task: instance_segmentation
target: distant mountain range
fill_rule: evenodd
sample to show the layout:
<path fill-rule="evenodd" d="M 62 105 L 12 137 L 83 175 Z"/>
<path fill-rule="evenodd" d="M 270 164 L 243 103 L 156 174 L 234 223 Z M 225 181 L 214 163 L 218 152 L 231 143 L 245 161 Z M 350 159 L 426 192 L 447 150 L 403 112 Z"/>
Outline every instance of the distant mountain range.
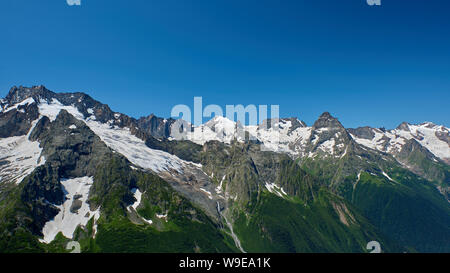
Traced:
<path fill-rule="evenodd" d="M 186 123 L 187 133 L 183 139 L 175 138 L 172 131 L 175 120 L 162 118 L 152 115 L 138 119 L 116 112 L 84 93 L 55 93 L 42 86 L 12 88 L 0 104 L 0 252 L 66 252 L 65 246 L 70 241 L 80 242 L 82 252 L 366 252 L 366 244 L 371 241 L 379 241 L 384 252 L 450 252 L 450 128 L 428 122 L 416 125 L 403 123 L 393 130 L 367 127 L 348 129 L 326 111 L 311 127 L 296 118 L 269 119 L 258 125 L 245 126 L 222 117 L 215 117 L 199 127 Z"/>

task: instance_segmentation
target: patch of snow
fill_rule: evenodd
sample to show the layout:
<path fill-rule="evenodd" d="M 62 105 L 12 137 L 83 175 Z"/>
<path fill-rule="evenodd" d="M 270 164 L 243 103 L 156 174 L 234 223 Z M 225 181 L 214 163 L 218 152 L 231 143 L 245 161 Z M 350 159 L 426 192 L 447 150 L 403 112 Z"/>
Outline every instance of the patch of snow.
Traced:
<path fill-rule="evenodd" d="M 314 137 L 311 141 L 312 144 L 315 145 L 316 145 L 319 140 L 320 139 L 318 135 L 314 135 Z"/>
<path fill-rule="evenodd" d="M 69 129 L 76 129 L 77 128 L 76 125 L 73 124 L 69 126 Z"/>
<path fill-rule="evenodd" d="M 382 174 L 387 178 L 388 178 L 389 181 L 395 182 L 397 181 L 395 181 L 387 174 L 383 171 L 382 170 Z"/>
<path fill-rule="evenodd" d="M 328 127 L 324 127 L 316 129 L 316 132 L 321 133 L 326 132 L 330 130 Z"/>
<path fill-rule="evenodd" d="M 132 208 L 136 211 L 137 208 L 141 202 L 142 194 L 138 188 L 134 188 L 130 190 L 133 193 L 134 197 L 136 200 L 132 205 L 128 206 L 128 210 L 130 210 L 130 208 Z"/>
<path fill-rule="evenodd" d="M 213 199 L 211 192 L 210 192 L 203 188 L 200 188 L 200 190 L 206 193 L 209 199 Z"/>
<path fill-rule="evenodd" d="M 95 238 L 97 233 L 98 227 L 98 220 L 100 217 L 100 206 L 97 210 L 92 213 L 93 215 L 94 220 L 93 227 L 93 238 Z"/>
<path fill-rule="evenodd" d="M 74 116 L 75 118 L 83 120 L 84 118 L 82 114 L 80 113 L 76 107 L 72 105 L 68 106 L 66 106 L 61 103 L 56 99 L 53 98 L 51 102 L 49 103 L 45 101 L 42 101 L 39 105 L 39 113 L 44 116 L 46 116 L 51 120 L 49 121 L 54 121 L 61 110 L 65 110 Z"/>
<path fill-rule="evenodd" d="M 342 154 L 340 158 L 346 157 L 344 156 L 347 154 L 348 150 L 348 146 L 347 146 L 344 153 Z"/>
<path fill-rule="evenodd" d="M 262 143 L 266 149 L 271 151 L 278 152 L 294 154 L 298 154 L 300 151 L 292 149 L 292 146 L 301 147 L 306 145 L 312 131 L 311 127 L 300 127 L 290 132 L 289 133 L 290 127 L 288 124 L 284 124 L 284 126 L 280 126 L 280 129 L 276 130 L 272 128 L 268 129 L 260 129 L 256 127 L 256 129 L 250 130 L 250 134 L 254 136 Z"/>
<path fill-rule="evenodd" d="M 148 220 L 143 217 L 140 218 L 146 222 L 151 225 L 153 222 L 152 220 Z"/>
<path fill-rule="evenodd" d="M 269 192 L 273 193 L 283 198 L 287 196 L 287 193 L 280 187 L 274 183 L 270 183 L 266 182 L 265 186 Z"/>
<path fill-rule="evenodd" d="M 221 192 L 222 194 L 222 189 L 223 181 L 225 180 L 226 176 L 226 174 L 225 174 L 220 182 L 219 186 L 215 188 L 216 193 L 220 194 Z"/>
<path fill-rule="evenodd" d="M 87 202 L 90 189 L 93 183 L 93 177 L 78 177 L 80 178 L 63 179 L 60 181 L 66 194 L 64 204 L 57 206 L 60 211 L 54 218 L 46 223 L 42 231 L 44 237 L 41 242 L 49 243 L 53 240 L 60 231 L 66 238 L 72 238 L 75 231 L 78 226 L 85 226 L 92 217 L 99 218 L 99 210 L 95 211 L 91 211 Z M 71 212 L 70 209 L 77 195 L 82 197 L 77 200 L 81 201 L 81 206 L 77 212 Z"/>
<path fill-rule="evenodd" d="M 156 214 L 155 216 L 160 219 L 164 219 L 167 223 L 167 219 L 168 213 L 167 212 L 164 214 Z"/>
<path fill-rule="evenodd" d="M 334 153 L 335 139 L 333 138 L 330 139 L 322 143 L 318 146 L 318 150 L 319 149 L 326 153 L 333 155 Z"/>
<path fill-rule="evenodd" d="M 136 200 L 133 204 L 127 207 L 128 211 L 132 212 L 131 211 L 131 209 L 132 207 L 137 214 L 137 208 L 140 204 L 142 199 L 142 194 L 143 194 L 138 188 L 135 188 L 131 189 L 131 191 L 133 194 Z M 141 216 L 139 217 L 145 222 L 149 224 L 152 224 L 153 222 L 152 220 L 148 220 Z"/>
<path fill-rule="evenodd" d="M 353 190 L 355 190 L 356 187 L 360 180 L 362 171 L 359 171 L 357 177 L 357 181 L 356 182 L 353 186 Z"/>
<path fill-rule="evenodd" d="M 35 100 L 31 97 L 30 97 L 26 99 L 21 102 L 14 105 L 5 109 L 4 111 L 5 113 L 18 108 L 18 106 L 25 106 L 29 104 L 35 103 Z"/>

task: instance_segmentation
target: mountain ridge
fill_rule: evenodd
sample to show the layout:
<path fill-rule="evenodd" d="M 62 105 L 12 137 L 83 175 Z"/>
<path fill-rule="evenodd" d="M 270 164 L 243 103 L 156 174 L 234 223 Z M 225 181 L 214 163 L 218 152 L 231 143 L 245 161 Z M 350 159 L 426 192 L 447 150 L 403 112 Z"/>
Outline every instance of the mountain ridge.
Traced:
<path fill-rule="evenodd" d="M 420 214 L 425 220 L 436 224 L 436 233 L 450 234 L 449 184 L 449 165 L 445 160 L 448 150 L 443 149 L 436 155 L 436 144 L 447 143 L 448 128 L 428 123 L 420 125 L 404 124 L 394 131 L 369 128 L 347 129 L 327 111 L 310 127 L 297 118 L 268 119 L 259 125 L 245 126 L 222 117 L 215 117 L 200 126 L 187 125 L 187 138 L 179 140 L 172 137 L 171 126 L 176 120 L 160 118 L 153 115 L 136 119 L 115 111 L 84 93 L 55 93 L 42 86 L 30 87 L 13 87 L 1 102 L 0 123 L 0 147 L 5 153 L 0 159 L 0 216 L 9 225 L 0 227 L 0 243 L 10 244 L 18 238 L 7 234 L 18 234 L 31 239 L 40 248 L 52 247 L 67 236 L 82 236 L 86 241 L 85 249 L 116 249 L 106 227 L 119 231 L 128 230 L 134 234 L 157 240 L 166 234 L 173 234 L 176 244 L 182 241 L 195 248 L 193 243 L 178 230 L 181 222 L 190 227 L 208 230 L 208 236 L 217 240 L 221 250 L 234 251 L 364 251 L 364 242 L 372 237 L 384 242 L 387 250 L 402 251 L 406 248 L 422 251 L 446 250 L 446 241 L 438 240 L 421 224 L 409 228 L 406 236 L 397 226 L 405 229 L 422 206 L 434 211 L 434 215 Z M 59 214 L 64 206 L 71 209 L 68 219 L 78 219 L 77 225 L 52 240 L 39 241 L 43 231 L 63 226 Z M 294 210 L 297 216 L 303 215 L 293 224 L 288 218 L 279 218 L 273 211 L 276 206 L 283 211 Z M 367 203 L 368 189 L 379 198 L 392 198 L 386 204 L 373 201 Z M 307 233 L 308 226 L 314 226 L 319 233 L 310 232 L 312 244 L 296 233 Z M 403 217 L 395 216 L 399 207 L 406 209 L 408 205 L 418 207 Z M 81 189 L 67 195 L 61 190 L 64 185 Z M 74 216 L 78 210 L 83 211 L 89 210 L 84 218 Z M 2 200 L 10 200 L 17 212 L 8 207 Z M 333 231 L 321 230 L 321 223 L 326 223 Z M 201 239 L 203 248 L 212 250 L 209 244 Z M 388 206 L 401 200 L 406 206 Z M 23 150 L 34 146 L 29 157 Z M 26 170 L 23 176 L 17 176 L 17 170 Z M 195 224 L 197 217 L 201 218 L 201 226 Z M 412 233 L 422 234 L 417 238 L 410 237 Z M 346 239 L 350 244 L 338 244 Z M 246 135 L 238 134 L 238 130 L 245 131 Z M 179 208 L 177 201 L 186 205 Z M 257 243 L 259 237 L 265 243 Z"/>

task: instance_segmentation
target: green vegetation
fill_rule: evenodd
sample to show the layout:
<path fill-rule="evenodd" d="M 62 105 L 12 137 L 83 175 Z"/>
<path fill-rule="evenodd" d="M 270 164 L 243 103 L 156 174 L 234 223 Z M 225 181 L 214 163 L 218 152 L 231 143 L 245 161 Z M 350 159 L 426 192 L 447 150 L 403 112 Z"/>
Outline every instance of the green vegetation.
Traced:
<path fill-rule="evenodd" d="M 269 193 L 264 193 L 260 201 L 251 214 L 239 213 L 235 225 L 235 231 L 241 239 L 242 246 L 246 251 L 254 252 L 366 252 L 365 246 L 369 241 L 376 240 L 382 244 L 383 250 L 388 252 L 399 251 L 397 247 L 383 238 L 377 230 L 340 198 L 332 195 L 325 189 L 321 189 L 318 193 L 315 201 L 311 203 L 293 202 Z M 343 208 L 344 223 L 340 220 L 338 211 L 334 208 L 332 204 Z"/>
<path fill-rule="evenodd" d="M 398 169 L 390 173 L 392 178 L 395 182 L 390 181 L 384 177 L 375 176 L 367 173 L 362 173 L 361 178 L 355 189 L 353 196 L 353 204 L 359 208 L 370 221 L 392 239 L 408 247 L 413 248 L 420 252 L 450 252 L 450 210 L 447 201 L 437 191 L 432 185 L 425 181 L 406 171 Z"/>

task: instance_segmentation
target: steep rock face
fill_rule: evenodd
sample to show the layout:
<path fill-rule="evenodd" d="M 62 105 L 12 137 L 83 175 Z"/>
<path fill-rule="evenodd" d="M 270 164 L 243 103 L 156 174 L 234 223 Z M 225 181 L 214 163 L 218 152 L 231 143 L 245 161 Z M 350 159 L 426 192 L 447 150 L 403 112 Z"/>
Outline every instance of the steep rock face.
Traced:
<path fill-rule="evenodd" d="M 152 114 L 152 115 L 146 117 L 142 117 L 137 120 L 137 125 L 143 130 L 150 135 L 158 139 L 165 138 L 169 138 L 171 134 L 171 125 L 176 121 L 173 119 L 166 119 L 160 118 Z"/>
<path fill-rule="evenodd" d="M 348 132 L 353 135 L 358 137 L 358 138 L 370 140 L 374 138 L 375 136 L 375 134 L 373 128 L 366 126 L 364 127 L 360 127 L 355 129 L 351 128 L 347 129 Z"/>
<path fill-rule="evenodd" d="M 38 167 L 34 172 L 23 181 L 24 186 L 21 195 L 21 199 L 24 204 L 31 212 L 32 221 L 30 225 L 30 229 L 33 234 L 40 235 L 45 223 L 53 218 L 58 213 L 58 209 L 54 205 L 60 205 L 64 200 L 64 194 L 63 189 L 59 181 L 59 171 L 58 167 L 51 166 L 50 164 L 46 164 L 46 165 Z"/>
<path fill-rule="evenodd" d="M 342 124 L 334 117 L 328 112 L 325 112 L 321 114 L 321 115 L 315 122 L 313 126 L 315 130 L 316 129 L 325 128 L 329 128 L 335 130 L 339 130 L 343 128 Z"/>
<path fill-rule="evenodd" d="M 436 185 L 441 193 L 450 201 L 449 197 L 450 187 L 450 167 L 437 158 L 427 149 L 421 145 L 414 139 L 409 139 L 403 146 L 400 152 L 396 155 L 396 159 L 410 170 L 416 174 L 427 179 Z"/>
<path fill-rule="evenodd" d="M 5 112 L 0 112 L 0 138 L 5 138 L 15 136 L 19 136 L 27 134 L 30 129 L 32 125 L 32 121 L 38 118 L 39 114 L 37 106 L 35 102 L 31 99 L 18 105 L 5 109 Z"/>
<path fill-rule="evenodd" d="M 198 154 L 202 150 L 202 146 L 187 140 L 179 140 L 181 141 L 175 140 L 161 139 L 157 139 L 151 136 L 146 138 L 145 144 L 150 148 L 164 151 L 174 155 L 184 160 L 193 162 L 200 163 Z"/>
<path fill-rule="evenodd" d="M 4 109 L 2 110 L 5 110 L 9 107 L 14 105 L 20 103 L 26 99 L 35 97 L 39 95 L 49 98 L 50 97 L 52 92 L 48 90 L 43 86 L 34 86 L 30 88 L 21 86 L 17 87 L 18 86 L 13 86 L 10 90 L 7 95 L 4 99 L 2 104 Z"/>
<path fill-rule="evenodd" d="M 61 186 L 59 182 L 59 177 L 58 168 L 50 165 L 51 164 L 47 164 L 39 167 L 24 181 L 24 189 L 22 193 L 22 200 L 25 202 L 41 201 L 44 203 L 46 201 L 53 204 L 62 204 L 64 194 Z"/>
<path fill-rule="evenodd" d="M 438 158 L 435 156 L 427 149 L 418 143 L 417 140 L 413 139 L 408 139 L 402 147 L 399 153 L 396 155 L 399 160 L 406 160 L 410 157 L 413 156 L 413 153 L 417 153 L 421 154 L 427 159 L 433 161 L 438 162 Z M 414 164 L 414 161 L 410 163 Z"/>
<path fill-rule="evenodd" d="M 93 133 L 85 123 L 75 118 L 65 110 L 61 110 L 56 119 L 49 123 L 48 117 L 43 117 L 37 125 L 31 136 L 34 139 L 38 140 L 43 148 L 43 154 L 47 160 L 53 162 L 54 165 L 61 168 L 60 173 L 63 177 L 72 177 L 93 176 L 98 165 L 112 156 L 112 151 L 108 149 L 98 136 Z"/>

